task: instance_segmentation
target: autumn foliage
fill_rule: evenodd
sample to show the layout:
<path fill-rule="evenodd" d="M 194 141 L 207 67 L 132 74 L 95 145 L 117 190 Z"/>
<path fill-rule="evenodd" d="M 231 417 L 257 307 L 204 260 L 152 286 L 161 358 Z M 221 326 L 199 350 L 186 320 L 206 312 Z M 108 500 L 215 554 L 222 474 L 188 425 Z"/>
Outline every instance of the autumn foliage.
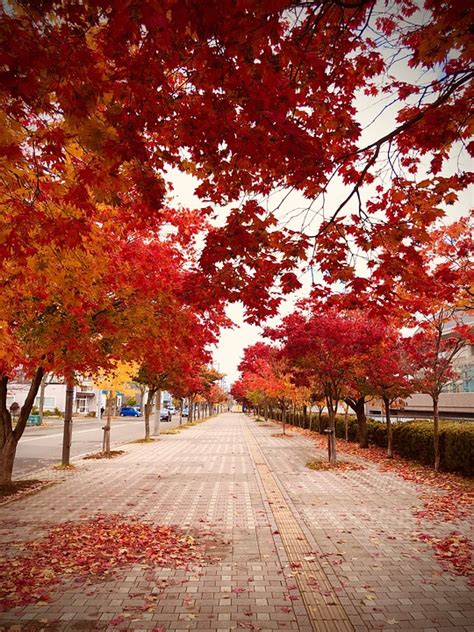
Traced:
<path fill-rule="evenodd" d="M 134 564 L 145 564 L 149 566 L 162 566 L 188 569 L 197 564 L 203 564 L 206 560 L 202 546 L 197 545 L 192 536 L 181 533 L 172 526 L 156 526 L 134 519 L 111 515 L 99 515 L 87 521 L 66 522 L 51 529 L 45 537 L 25 544 L 23 553 L 11 559 L 4 557 L 0 560 L 0 609 L 5 610 L 31 603 L 50 602 L 51 592 L 58 589 L 60 583 L 72 578 L 81 582 L 106 579 L 118 571 Z"/>

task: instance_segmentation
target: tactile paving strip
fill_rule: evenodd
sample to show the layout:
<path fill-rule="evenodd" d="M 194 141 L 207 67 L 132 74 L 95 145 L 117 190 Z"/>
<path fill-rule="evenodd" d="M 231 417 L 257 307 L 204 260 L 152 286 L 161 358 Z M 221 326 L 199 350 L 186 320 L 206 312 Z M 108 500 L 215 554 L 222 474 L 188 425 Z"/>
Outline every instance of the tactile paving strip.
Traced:
<path fill-rule="evenodd" d="M 247 426 L 243 425 L 244 435 L 272 509 L 278 529 L 290 563 L 295 571 L 294 579 L 300 591 L 306 609 L 313 628 L 317 632 L 353 632 L 353 627 L 337 596 L 334 592 L 316 556 L 311 554 L 311 546 L 279 488 L 274 476 L 261 450 Z"/>

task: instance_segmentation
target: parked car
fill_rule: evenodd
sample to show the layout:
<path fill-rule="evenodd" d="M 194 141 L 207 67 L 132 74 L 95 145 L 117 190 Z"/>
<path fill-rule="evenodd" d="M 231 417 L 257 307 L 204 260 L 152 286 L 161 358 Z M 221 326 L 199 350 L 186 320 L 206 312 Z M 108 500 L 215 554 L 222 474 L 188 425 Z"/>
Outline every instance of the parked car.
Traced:
<path fill-rule="evenodd" d="M 122 406 L 120 409 L 119 415 L 123 417 L 127 416 L 132 417 L 137 417 L 141 416 L 141 412 L 135 408 L 130 406 Z"/>
<path fill-rule="evenodd" d="M 188 417 L 189 415 L 189 408 L 188 406 L 184 406 L 181 413 L 183 417 Z"/>
<path fill-rule="evenodd" d="M 172 420 L 172 415 L 170 410 L 166 408 L 162 408 L 160 411 L 160 420 L 166 422 L 168 422 Z"/>

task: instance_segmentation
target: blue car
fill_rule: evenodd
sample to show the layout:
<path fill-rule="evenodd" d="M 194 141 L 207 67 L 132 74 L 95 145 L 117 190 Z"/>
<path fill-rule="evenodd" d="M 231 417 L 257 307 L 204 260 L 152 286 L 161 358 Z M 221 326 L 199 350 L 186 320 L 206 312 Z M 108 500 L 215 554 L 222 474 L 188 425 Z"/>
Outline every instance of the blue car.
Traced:
<path fill-rule="evenodd" d="M 122 406 L 120 410 L 120 416 L 124 417 L 127 416 L 134 417 L 138 417 L 141 415 L 140 411 L 133 407 L 127 406 Z"/>

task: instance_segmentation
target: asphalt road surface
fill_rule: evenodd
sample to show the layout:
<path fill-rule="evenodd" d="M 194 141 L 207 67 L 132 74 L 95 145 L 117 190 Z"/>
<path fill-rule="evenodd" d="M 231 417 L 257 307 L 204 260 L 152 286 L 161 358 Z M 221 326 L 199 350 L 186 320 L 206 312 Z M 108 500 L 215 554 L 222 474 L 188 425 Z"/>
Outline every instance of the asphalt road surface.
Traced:
<path fill-rule="evenodd" d="M 27 427 L 18 444 L 14 469 L 14 476 L 29 474 L 42 467 L 61 463 L 63 432 L 63 420 L 45 419 L 45 426 L 35 427 Z M 104 422 L 96 419 L 82 418 L 75 418 L 73 422 L 71 457 L 76 457 L 100 451 L 102 447 L 103 429 Z M 144 417 L 118 417 L 113 419 L 111 430 L 111 444 L 115 446 L 144 437 Z M 180 417 L 176 414 L 171 422 L 161 422 L 161 429 L 165 430 L 178 425 Z M 153 418 L 150 425 L 153 431 Z"/>

